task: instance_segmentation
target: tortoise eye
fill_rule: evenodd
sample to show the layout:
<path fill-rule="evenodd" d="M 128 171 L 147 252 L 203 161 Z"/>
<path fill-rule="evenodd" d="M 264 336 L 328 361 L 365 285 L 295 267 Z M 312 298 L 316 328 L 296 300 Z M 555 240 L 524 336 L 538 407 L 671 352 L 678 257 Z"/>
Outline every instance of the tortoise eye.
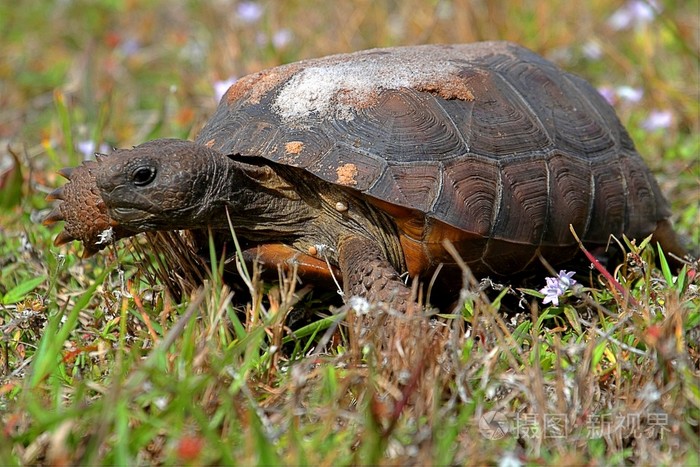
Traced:
<path fill-rule="evenodd" d="M 135 186 L 145 186 L 151 183 L 155 179 L 156 171 L 154 167 L 138 167 L 132 174 L 132 180 Z"/>

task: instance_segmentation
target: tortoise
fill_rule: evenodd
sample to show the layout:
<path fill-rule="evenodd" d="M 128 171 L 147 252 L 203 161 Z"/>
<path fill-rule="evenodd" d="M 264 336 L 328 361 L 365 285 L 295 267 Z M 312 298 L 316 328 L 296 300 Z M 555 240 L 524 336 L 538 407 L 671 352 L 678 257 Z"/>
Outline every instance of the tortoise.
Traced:
<path fill-rule="evenodd" d="M 65 231 L 56 238 L 57 245 L 76 239 L 83 240 L 88 256 L 103 248 L 105 230 L 117 239 L 145 231 L 210 229 L 235 232 L 268 266 L 296 262 L 302 271 L 322 273 L 336 268 L 342 277 L 344 296 L 406 304 L 412 292 L 403 277 L 429 280 L 440 264 L 446 280 L 459 281 L 454 260 L 443 244 L 449 240 L 476 276 L 509 276 L 539 266 L 541 256 L 554 266 L 574 257 L 580 249 L 570 226 L 588 247 L 608 244 L 611 235 L 642 239 L 652 234 L 666 252 L 685 254 L 669 222 L 670 210 L 659 188 L 613 109 L 587 81 L 566 72 L 533 52 L 509 42 L 484 42 L 461 45 L 430 45 L 375 49 L 291 63 L 246 76 L 230 87 L 194 142 L 164 138 L 110 154 L 63 173 L 71 181 L 48 198 L 62 200 L 45 222 L 65 221 Z"/>

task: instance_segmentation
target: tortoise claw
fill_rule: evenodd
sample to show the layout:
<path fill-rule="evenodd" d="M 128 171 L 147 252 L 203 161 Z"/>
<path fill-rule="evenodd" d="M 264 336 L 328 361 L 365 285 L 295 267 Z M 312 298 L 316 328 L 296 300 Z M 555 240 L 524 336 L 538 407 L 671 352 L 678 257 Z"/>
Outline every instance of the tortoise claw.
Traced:
<path fill-rule="evenodd" d="M 54 246 L 60 246 L 64 244 L 65 244 L 77 239 L 75 237 L 69 234 L 68 234 L 65 230 L 60 232 L 57 236 L 54 241 Z"/>
<path fill-rule="evenodd" d="M 57 222 L 66 220 L 58 207 L 54 207 L 52 211 L 43 219 L 42 224 L 48 226 L 52 225 Z"/>
<path fill-rule="evenodd" d="M 67 168 L 60 169 L 57 173 L 69 180 L 71 179 L 71 175 L 72 175 L 75 169 L 70 167 L 65 167 Z"/>
<path fill-rule="evenodd" d="M 56 189 L 47 195 L 46 198 L 47 201 L 62 200 L 64 200 L 64 196 L 65 194 L 64 189 L 65 185 Z"/>

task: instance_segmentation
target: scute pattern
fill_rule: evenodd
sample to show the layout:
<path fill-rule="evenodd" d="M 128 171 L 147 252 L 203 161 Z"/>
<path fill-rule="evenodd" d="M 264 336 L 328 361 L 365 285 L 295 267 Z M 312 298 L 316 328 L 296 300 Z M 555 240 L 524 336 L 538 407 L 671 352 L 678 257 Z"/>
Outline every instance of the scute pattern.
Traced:
<path fill-rule="evenodd" d="M 582 160 L 555 153 L 550 157 L 546 161 L 549 172 L 550 188 L 550 205 L 549 220 L 541 245 L 559 246 L 575 243 L 570 231 L 569 224 L 560 221 L 560 219 L 568 219 L 577 233 L 585 233 L 591 220 L 589 216 L 593 199 L 590 169 L 587 161 Z"/>
<path fill-rule="evenodd" d="M 466 80 L 474 87 L 475 103 L 471 117 L 472 124 L 470 130 L 471 152 L 496 158 L 507 155 L 519 154 L 530 156 L 535 151 L 542 153 L 553 146 L 552 139 L 540 122 L 539 117 L 511 86 L 498 74 L 492 71 L 476 70 L 476 72 L 469 71 L 464 74 Z"/>
<path fill-rule="evenodd" d="M 442 183 L 442 168 L 440 164 L 423 163 L 420 168 L 413 167 L 416 164 L 406 165 L 393 165 L 383 173 L 373 186 L 369 192 L 379 199 L 403 206 L 409 206 L 421 212 L 431 212 L 432 204 L 438 197 Z"/>
<path fill-rule="evenodd" d="M 670 212 L 666 206 L 659 206 L 657 201 L 662 195 L 657 185 L 641 159 L 625 154 L 621 160 L 625 170 L 628 199 L 635 200 L 626 204 L 627 210 L 625 219 L 628 231 L 643 232 L 653 231 L 655 227 L 653 219 L 669 217 Z"/>
<path fill-rule="evenodd" d="M 392 162 L 400 163 L 417 162 L 429 160 L 442 160 L 465 154 L 468 150 L 457 129 L 446 123 L 446 115 L 438 100 L 430 94 L 408 89 L 400 91 L 388 90 L 379 92 L 376 106 L 358 109 L 356 114 L 352 120 L 333 120 L 328 122 L 328 129 L 336 140 L 365 149 Z"/>
<path fill-rule="evenodd" d="M 502 273 L 514 264 L 526 264 L 535 259 L 537 251 L 570 251 L 575 243 L 568 228 L 571 224 L 585 242 L 603 244 L 611 235 L 647 236 L 658 222 L 668 216 L 668 208 L 653 177 L 649 174 L 614 111 L 590 85 L 524 48 L 508 43 L 481 43 L 461 46 L 425 46 L 368 51 L 297 63 L 293 68 L 281 67 L 279 82 L 266 81 L 263 93 L 253 83 L 235 90 L 235 99 L 224 100 L 198 139 L 226 153 L 261 158 L 304 169 L 330 183 L 337 183 L 339 168 L 352 163 L 357 170 L 347 186 L 382 203 L 406 208 L 422 218 L 396 219 L 400 230 L 404 225 L 412 252 L 423 248 L 427 257 L 439 254 L 441 240 L 450 237 L 467 260 Z M 342 76 L 347 69 L 361 73 L 365 66 L 377 82 Z M 314 97 L 314 89 L 324 90 L 322 107 L 293 99 Z M 334 80 L 326 85 L 313 82 L 310 70 L 324 70 L 317 78 Z M 289 112 L 281 117 L 279 96 L 284 90 Z M 290 141 L 303 143 L 303 149 L 293 153 L 284 149 Z M 296 97 L 287 85 L 299 74 Z M 418 70 L 412 79 L 410 69 Z"/>
<path fill-rule="evenodd" d="M 459 227 L 467 231 L 486 237 L 492 232 L 492 221 L 500 207 L 500 191 L 497 187 L 502 186 L 500 181 L 501 173 L 499 164 L 495 161 L 487 158 L 473 156 L 455 159 L 445 163 L 443 189 L 434 206 L 432 214 L 435 218 L 443 220 L 456 218 L 461 220 Z"/>
<path fill-rule="evenodd" d="M 495 218 L 490 237 L 498 239 L 511 240 L 515 239 L 519 242 L 531 245 L 540 245 L 543 234 L 544 228 L 548 220 L 548 209 L 549 203 L 548 192 L 549 188 L 547 179 L 545 161 L 541 158 L 526 159 L 520 158 L 503 164 L 501 169 L 502 175 L 503 193 L 500 200 L 499 215 Z"/>
<path fill-rule="evenodd" d="M 508 71 L 507 77 L 522 98 L 530 107 L 533 114 L 538 116 L 541 123 L 553 140 L 556 147 L 572 155 L 594 155 L 600 153 L 607 153 L 617 145 L 609 130 L 611 122 L 606 122 L 596 113 L 591 111 L 590 106 L 576 88 L 567 81 L 561 78 L 561 73 L 551 66 L 534 67 L 528 63 L 519 62 L 513 65 Z M 589 94 L 596 91 L 589 89 Z"/>

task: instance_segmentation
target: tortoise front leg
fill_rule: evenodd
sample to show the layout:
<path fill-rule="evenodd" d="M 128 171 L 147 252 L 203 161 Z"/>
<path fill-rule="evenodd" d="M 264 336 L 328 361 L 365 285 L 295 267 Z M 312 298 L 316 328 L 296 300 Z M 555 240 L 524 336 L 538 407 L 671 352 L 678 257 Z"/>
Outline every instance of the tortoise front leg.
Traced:
<path fill-rule="evenodd" d="M 340 240 L 338 248 L 338 257 L 339 265 L 343 279 L 343 290 L 346 302 L 352 296 L 363 297 L 373 304 L 378 302 L 387 303 L 397 310 L 403 313 L 412 302 L 412 290 L 404 284 L 395 268 L 390 264 L 379 247 L 374 241 L 358 236 L 348 236 Z"/>

